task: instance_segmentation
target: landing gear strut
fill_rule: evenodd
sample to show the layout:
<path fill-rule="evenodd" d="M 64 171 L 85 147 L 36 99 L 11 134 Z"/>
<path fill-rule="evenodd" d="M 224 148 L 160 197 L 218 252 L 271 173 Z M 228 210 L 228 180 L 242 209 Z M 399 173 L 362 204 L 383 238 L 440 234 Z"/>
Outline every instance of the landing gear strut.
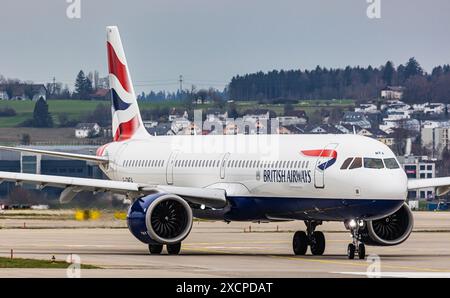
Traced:
<path fill-rule="evenodd" d="M 357 254 L 359 259 L 364 259 L 366 255 L 365 245 L 361 240 L 361 236 L 359 232 L 359 229 L 363 227 L 364 223 L 363 221 L 357 221 L 353 219 L 345 223 L 345 225 L 350 231 L 352 236 L 352 243 L 348 244 L 347 253 L 347 255 L 349 259 L 353 259 L 355 258 L 355 254 Z"/>
<path fill-rule="evenodd" d="M 315 231 L 315 228 L 323 223 L 320 221 L 314 221 L 310 220 L 304 222 L 307 228 L 306 232 L 302 231 L 298 231 L 294 234 L 293 241 L 293 250 L 295 255 L 306 255 L 307 247 L 310 246 L 311 253 L 314 255 L 323 255 L 325 248 L 325 237 L 322 231 Z"/>

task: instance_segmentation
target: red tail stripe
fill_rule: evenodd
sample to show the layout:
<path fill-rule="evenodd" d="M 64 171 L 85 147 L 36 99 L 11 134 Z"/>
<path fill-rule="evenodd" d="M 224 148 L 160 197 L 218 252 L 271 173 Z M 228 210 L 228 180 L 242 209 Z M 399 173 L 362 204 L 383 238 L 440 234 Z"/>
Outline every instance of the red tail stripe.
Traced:
<path fill-rule="evenodd" d="M 138 116 L 135 116 L 130 120 L 126 122 L 120 124 L 114 136 L 114 141 L 123 141 L 131 138 L 138 128 L 139 127 L 139 123 Z"/>
<path fill-rule="evenodd" d="M 333 150 L 325 149 L 317 149 L 315 150 L 309 150 L 301 151 L 304 155 L 308 156 L 317 157 L 328 157 L 337 158 L 337 151 Z"/>
<path fill-rule="evenodd" d="M 109 69 L 109 73 L 115 75 L 121 84 L 124 89 L 129 93 L 131 91 L 130 84 L 129 80 L 128 79 L 127 68 L 119 59 L 112 45 L 108 42 L 107 41 L 108 61 Z"/>
<path fill-rule="evenodd" d="M 105 150 L 108 145 L 109 144 L 104 144 L 106 145 L 103 145 L 96 150 L 96 156 L 103 156 L 103 154 Z"/>

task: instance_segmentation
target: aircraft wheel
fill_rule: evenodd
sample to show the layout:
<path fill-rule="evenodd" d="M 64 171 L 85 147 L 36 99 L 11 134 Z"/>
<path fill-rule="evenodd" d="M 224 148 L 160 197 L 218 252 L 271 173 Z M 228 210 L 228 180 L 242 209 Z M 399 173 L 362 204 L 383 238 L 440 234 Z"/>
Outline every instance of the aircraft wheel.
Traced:
<path fill-rule="evenodd" d="M 150 244 L 148 245 L 150 254 L 160 254 L 162 252 L 163 246 L 162 244 Z"/>
<path fill-rule="evenodd" d="M 360 243 L 358 247 L 358 255 L 359 259 L 364 259 L 366 255 L 365 246 L 363 243 Z"/>
<path fill-rule="evenodd" d="M 355 252 L 356 248 L 354 244 L 350 243 L 348 246 L 347 253 L 348 259 L 354 259 L 355 255 Z"/>
<path fill-rule="evenodd" d="M 297 231 L 294 235 L 292 245 L 293 243 L 293 250 L 295 255 L 305 255 L 307 250 L 308 244 L 308 239 L 305 231 Z"/>
<path fill-rule="evenodd" d="M 326 243 L 324 234 L 320 231 L 315 231 L 312 236 L 312 240 L 310 244 L 311 253 L 314 255 L 323 255 L 323 254 L 325 250 Z"/>
<path fill-rule="evenodd" d="M 181 247 L 181 241 L 180 243 L 172 244 L 168 244 L 166 245 L 167 253 L 170 255 L 178 255 L 180 253 Z"/>

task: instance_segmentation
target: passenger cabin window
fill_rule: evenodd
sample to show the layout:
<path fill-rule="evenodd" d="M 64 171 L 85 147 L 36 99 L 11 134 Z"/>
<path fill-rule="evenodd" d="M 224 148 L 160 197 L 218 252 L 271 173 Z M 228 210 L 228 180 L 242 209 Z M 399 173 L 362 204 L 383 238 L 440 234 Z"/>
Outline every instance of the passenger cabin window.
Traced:
<path fill-rule="evenodd" d="M 349 169 L 354 169 L 363 167 L 362 166 L 362 158 L 357 157 L 357 158 L 354 159 Z"/>
<path fill-rule="evenodd" d="M 382 159 L 372 158 L 364 158 L 364 166 L 365 168 L 376 169 L 380 169 L 384 168 L 384 165 Z"/>
<path fill-rule="evenodd" d="M 397 162 L 395 158 L 386 158 L 388 159 L 384 159 L 384 163 L 386 167 L 386 168 L 391 169 L 396 169 L 400 168 L 400 167 Z"/>
<path fill-rule="evenodd" d="M 344 162 L 341 167 L 341 170 L 343 170 L 347 169 L 351 162 L 352 162 L 353 158 L 351 157 L 349 158 L 347 158 Z"/>

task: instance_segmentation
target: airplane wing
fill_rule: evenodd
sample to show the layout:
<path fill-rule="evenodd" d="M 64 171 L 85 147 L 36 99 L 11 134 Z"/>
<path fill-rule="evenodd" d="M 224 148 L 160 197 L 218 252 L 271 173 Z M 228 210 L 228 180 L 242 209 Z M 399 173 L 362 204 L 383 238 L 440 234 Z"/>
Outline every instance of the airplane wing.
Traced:
<path fill-rule="evenodd" d="M 226 198 L 225 191 L 220 189 L 182 187 L 163 185 L 158 185 L 142 184 L 131 182 L 114 181 L 108 180 L 57 176 L 7 172 L 0 172 L 0 183 L 7 181 L 19 184 L 25 183 L 38 185 L 41 189 L 48 186 L 64 188 L 60 196 L 60 202 L 65 203 L 70 202 L 78 193 L 83 191 L 102 192 L 109 192 L 129 195 L 134 198 L 141 196 L 159 192 L 171 193 L 182 197 L 188 201 L 214 208 L 223 208 L 226 204 Z"/>
<path fill-rule="evenodd" d="M 4 146 L 0 146 L 0 150 L 5 150 L 19 152 L 24 152 L 51 156 L 70 159 L 83 160 L 99 163 L 107 163 L 108 161 L 108 157 L 90 155 L 78 154 L 61 152 L 42 150 L 29 148 L 11 147 Z"/>
<path fill-rule="evenodd" d="M 441 177 L 441 178 L 419 179 L 414 179 L 408 180 L 408 190 L 413 190 L 427 188 L 432 187 L 436 188 L 436 194 L 437 196 L 441 196 L 446 194 L 450 192 L 450 177 Z"/>

